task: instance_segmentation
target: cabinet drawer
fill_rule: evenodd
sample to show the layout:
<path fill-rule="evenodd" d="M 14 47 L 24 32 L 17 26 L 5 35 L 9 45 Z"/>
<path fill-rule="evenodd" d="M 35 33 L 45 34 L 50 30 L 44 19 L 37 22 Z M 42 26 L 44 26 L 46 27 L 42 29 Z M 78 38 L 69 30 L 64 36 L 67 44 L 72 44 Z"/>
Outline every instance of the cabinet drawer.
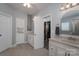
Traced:
<path fill-rule="evenodd" d="M 70 56 L 77 56 L 77 50 L 75 49 L 70 49 L 68 50 L 67 51 L 67 55 Z"/>

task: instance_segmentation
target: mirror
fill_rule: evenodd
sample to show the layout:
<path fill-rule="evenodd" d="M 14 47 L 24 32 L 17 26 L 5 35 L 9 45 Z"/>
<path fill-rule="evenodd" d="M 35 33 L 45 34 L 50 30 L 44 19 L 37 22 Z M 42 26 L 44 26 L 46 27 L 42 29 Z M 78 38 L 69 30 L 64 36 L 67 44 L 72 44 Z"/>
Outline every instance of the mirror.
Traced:
<path fill-rule="evenodd" d="M 75 35 L 79 35 L 79 10 L 78 13 L 75 13 L 71 12 L 70 15 L 68 14 L 65 15 L 65 17 L 62 17 L 60 25 L 60 34 L 66 34 Z M 67 16 L 66 17 L 66 15 L 67 15 Z"/>

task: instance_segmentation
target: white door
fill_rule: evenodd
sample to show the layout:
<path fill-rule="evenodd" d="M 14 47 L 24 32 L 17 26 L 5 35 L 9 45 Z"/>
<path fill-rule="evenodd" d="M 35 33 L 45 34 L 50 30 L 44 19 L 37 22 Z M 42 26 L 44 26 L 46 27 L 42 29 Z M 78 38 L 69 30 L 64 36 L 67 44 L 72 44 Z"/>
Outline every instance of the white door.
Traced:
<path fill-rule="evenodd" d="M 35 17 L 34 20 L 34 35 L 35 33 L 34 40 L 34 47 L 35 49 L 42 48 L 43 48 L 44 44 L 42 43 L 44 42 L 43 39 L 43 20 L 40 19 L 40 17 Z"/>
<path fill-rule="evenodd" d="M 24 41 L 25 33 L 24 34 L 25 31 L 25 20 L 20 18 L 16 18 L 16 44 L 24 43 L 25 39 Z"/>
<path fill-rule="evenodd" d="M 35 49 L 42 48 L 44 47 L 44 22 L 47 21 L 51 21 L 51 17 L 49 17 L 45 19 L 43 18 L 42 20 L 41 17 L 38 16 L 34 18 L 34 35 L 35 33 L 34 39 L 34 43 Z"/>
<path fill-rule="evenodd" d="M 0 15 L 0 52 L 1 52 L 6 49 L 10 47 L 12 43 L 12 21 L 11 17 L 3 15 Z"/>

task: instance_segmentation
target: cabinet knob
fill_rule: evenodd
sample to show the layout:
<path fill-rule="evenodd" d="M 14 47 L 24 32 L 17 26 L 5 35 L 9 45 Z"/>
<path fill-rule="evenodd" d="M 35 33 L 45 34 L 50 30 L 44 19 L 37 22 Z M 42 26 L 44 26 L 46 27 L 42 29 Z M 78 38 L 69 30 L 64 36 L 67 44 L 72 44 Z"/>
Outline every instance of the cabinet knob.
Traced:
<path fill-rule="evenodd" d="M 68 56 L 70 56 L 70 53 L 68 53 Z"/>
<path fill-rule="evenodd" d="M 67 56 L 67 53 L 65 51 L 65 56 Z"/>

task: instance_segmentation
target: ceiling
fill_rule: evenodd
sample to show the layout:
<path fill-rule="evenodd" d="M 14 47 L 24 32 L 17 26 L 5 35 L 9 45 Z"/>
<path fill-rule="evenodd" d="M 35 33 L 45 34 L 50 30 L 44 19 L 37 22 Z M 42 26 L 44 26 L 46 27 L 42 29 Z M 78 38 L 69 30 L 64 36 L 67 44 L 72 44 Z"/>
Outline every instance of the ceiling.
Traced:
<path fill-rule="evenodd" d="M 6 4 L 12 8 L 16 9 L 20 11 L 25 12 L 32 15 L 37 13 L 51 5 L 51 3 L 31 3 L 32 7 L 33 8 L 28 8 L 23 6 L 23 3 L 8 3 Z"/>

